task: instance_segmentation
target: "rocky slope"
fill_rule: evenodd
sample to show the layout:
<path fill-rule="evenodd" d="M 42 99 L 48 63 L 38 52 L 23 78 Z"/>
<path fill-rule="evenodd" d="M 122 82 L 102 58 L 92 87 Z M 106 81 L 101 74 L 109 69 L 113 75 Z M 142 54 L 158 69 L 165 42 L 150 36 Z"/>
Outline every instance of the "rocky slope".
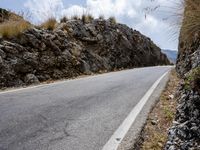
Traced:
<path fill-rule="evenodd" d="M 179 51 L 176 69 L 179 74 L 183 80 L 177 92 L 179 104 L 177 108 L 176 118 L 174 122 L 174 125 L 170 128 L 169 133 L 169 139 L 165 148 L 167 150 L 178 150 L 176 149 L 185 150 L 200 150 L 200 36 L 199 31 L 195 32 L 193 35 L 188 38 L 184 38 L 187 36 L 183 34 L 185 29 L 182 26 L 179 42 Z M 194 11 L 191 9 L 189 13 L 192 17 L 191 13 Z M 183 22 L 183 26 L 187 18 L 186 16 Z M 200 2 L 196 1 L 199 6 Z M 193 2 L 190 0 L 188 0 L 188 2 Z M 187 10 L 185 8 L 185 13 Z M 196 13 L 196 11 L 193 12 Z"/>
<path fill-rule="evenodd" d="M 8 39 L 0 38 L 0 88 L 18 86 L 58 79 L 75 77 L 84 74 L 97 73 L 107 71 L 113 71 L 119 69 L 169 64 L 169 61 L 166 56 L 149 38 L 141 34 L 140 32 L 133 30 L 125 25 L 113 23 L 109 20 L 96 19 L 86 23 L 79 19 L 77 20 L 70 20 L 63 23 L 59 23 L 56 28 L 52 31 L 42 29 L 32 28 L 20 34 L 19 36 Z"/>

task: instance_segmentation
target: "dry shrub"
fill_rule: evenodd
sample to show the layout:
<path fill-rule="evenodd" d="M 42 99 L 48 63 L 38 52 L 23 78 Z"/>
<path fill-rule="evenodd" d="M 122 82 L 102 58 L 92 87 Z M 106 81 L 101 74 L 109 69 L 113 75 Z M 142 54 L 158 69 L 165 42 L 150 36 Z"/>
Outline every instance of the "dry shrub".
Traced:
<path fill-rule="evenodd" d="M 31 24 L 29 22 L 21 20 L 22 21 L 11 21 L 5 22 L 1 24 L 0 25 L 0 35 L 4 38 L 9 38 L 20 35 L 22 32 L 30 28 L 31 26 Z"/>
<path fill-rule="evenodd" d="M 46 21 L 43 23 L 42 23 L 40 27 L 44 29 L 50 30 L 54 30 L 56 26 L 57 22 L 55 18 L 51 17 L 53 18 L 50 18 Z"/>

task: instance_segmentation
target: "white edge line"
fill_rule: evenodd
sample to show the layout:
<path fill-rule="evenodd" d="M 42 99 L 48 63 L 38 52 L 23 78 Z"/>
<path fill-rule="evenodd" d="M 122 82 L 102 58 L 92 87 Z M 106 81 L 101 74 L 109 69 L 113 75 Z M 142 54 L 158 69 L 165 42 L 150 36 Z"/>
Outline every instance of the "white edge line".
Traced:
<path fill-rule="evenodd" d="M 118 147 L 121 142 L 125 136 L 135 120 L 138 115 L 141 111 L 144 106 L 154 91 L 159 84 L 162 79 L 167 75 L 169 71 L 168 71 L 162 75 L 150 88 L 138 103 L 129 114 L 123 122 L 119 127 L 114 133 L 108 141 L 104 146 L 102 150 L 117 150 Z"/>

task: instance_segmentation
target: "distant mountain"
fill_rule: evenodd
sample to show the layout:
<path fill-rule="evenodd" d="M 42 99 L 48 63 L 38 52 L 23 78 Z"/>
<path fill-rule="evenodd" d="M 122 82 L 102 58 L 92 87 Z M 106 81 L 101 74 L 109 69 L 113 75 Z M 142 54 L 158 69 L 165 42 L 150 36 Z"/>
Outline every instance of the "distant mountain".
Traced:
<path fill-rule="evenodd" d="M 178 55 L 178 51 L 172 50 L 162 50 L 162 52 L 166 54 L 170 61 L 175 64 L 176 63 L 177 55 Z"/>

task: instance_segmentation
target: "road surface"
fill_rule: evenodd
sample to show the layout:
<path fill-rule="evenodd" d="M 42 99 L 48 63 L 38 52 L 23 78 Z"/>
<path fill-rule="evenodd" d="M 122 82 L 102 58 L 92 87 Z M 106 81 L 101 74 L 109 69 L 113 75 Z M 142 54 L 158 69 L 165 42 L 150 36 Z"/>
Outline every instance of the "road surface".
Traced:
<path fill-rule="evenodd" d="M 159 78 L 166 72 L 172 68 L 167 66 L 165 67 L 148 67 L 109 73 L 72 80 L 58 82 L 53 84 L 38 86 L 38 87 L 16 90 L 12 91 L 0 92 L 0 150 L 101 150 L 131 111 L 155 82 Z"/>

